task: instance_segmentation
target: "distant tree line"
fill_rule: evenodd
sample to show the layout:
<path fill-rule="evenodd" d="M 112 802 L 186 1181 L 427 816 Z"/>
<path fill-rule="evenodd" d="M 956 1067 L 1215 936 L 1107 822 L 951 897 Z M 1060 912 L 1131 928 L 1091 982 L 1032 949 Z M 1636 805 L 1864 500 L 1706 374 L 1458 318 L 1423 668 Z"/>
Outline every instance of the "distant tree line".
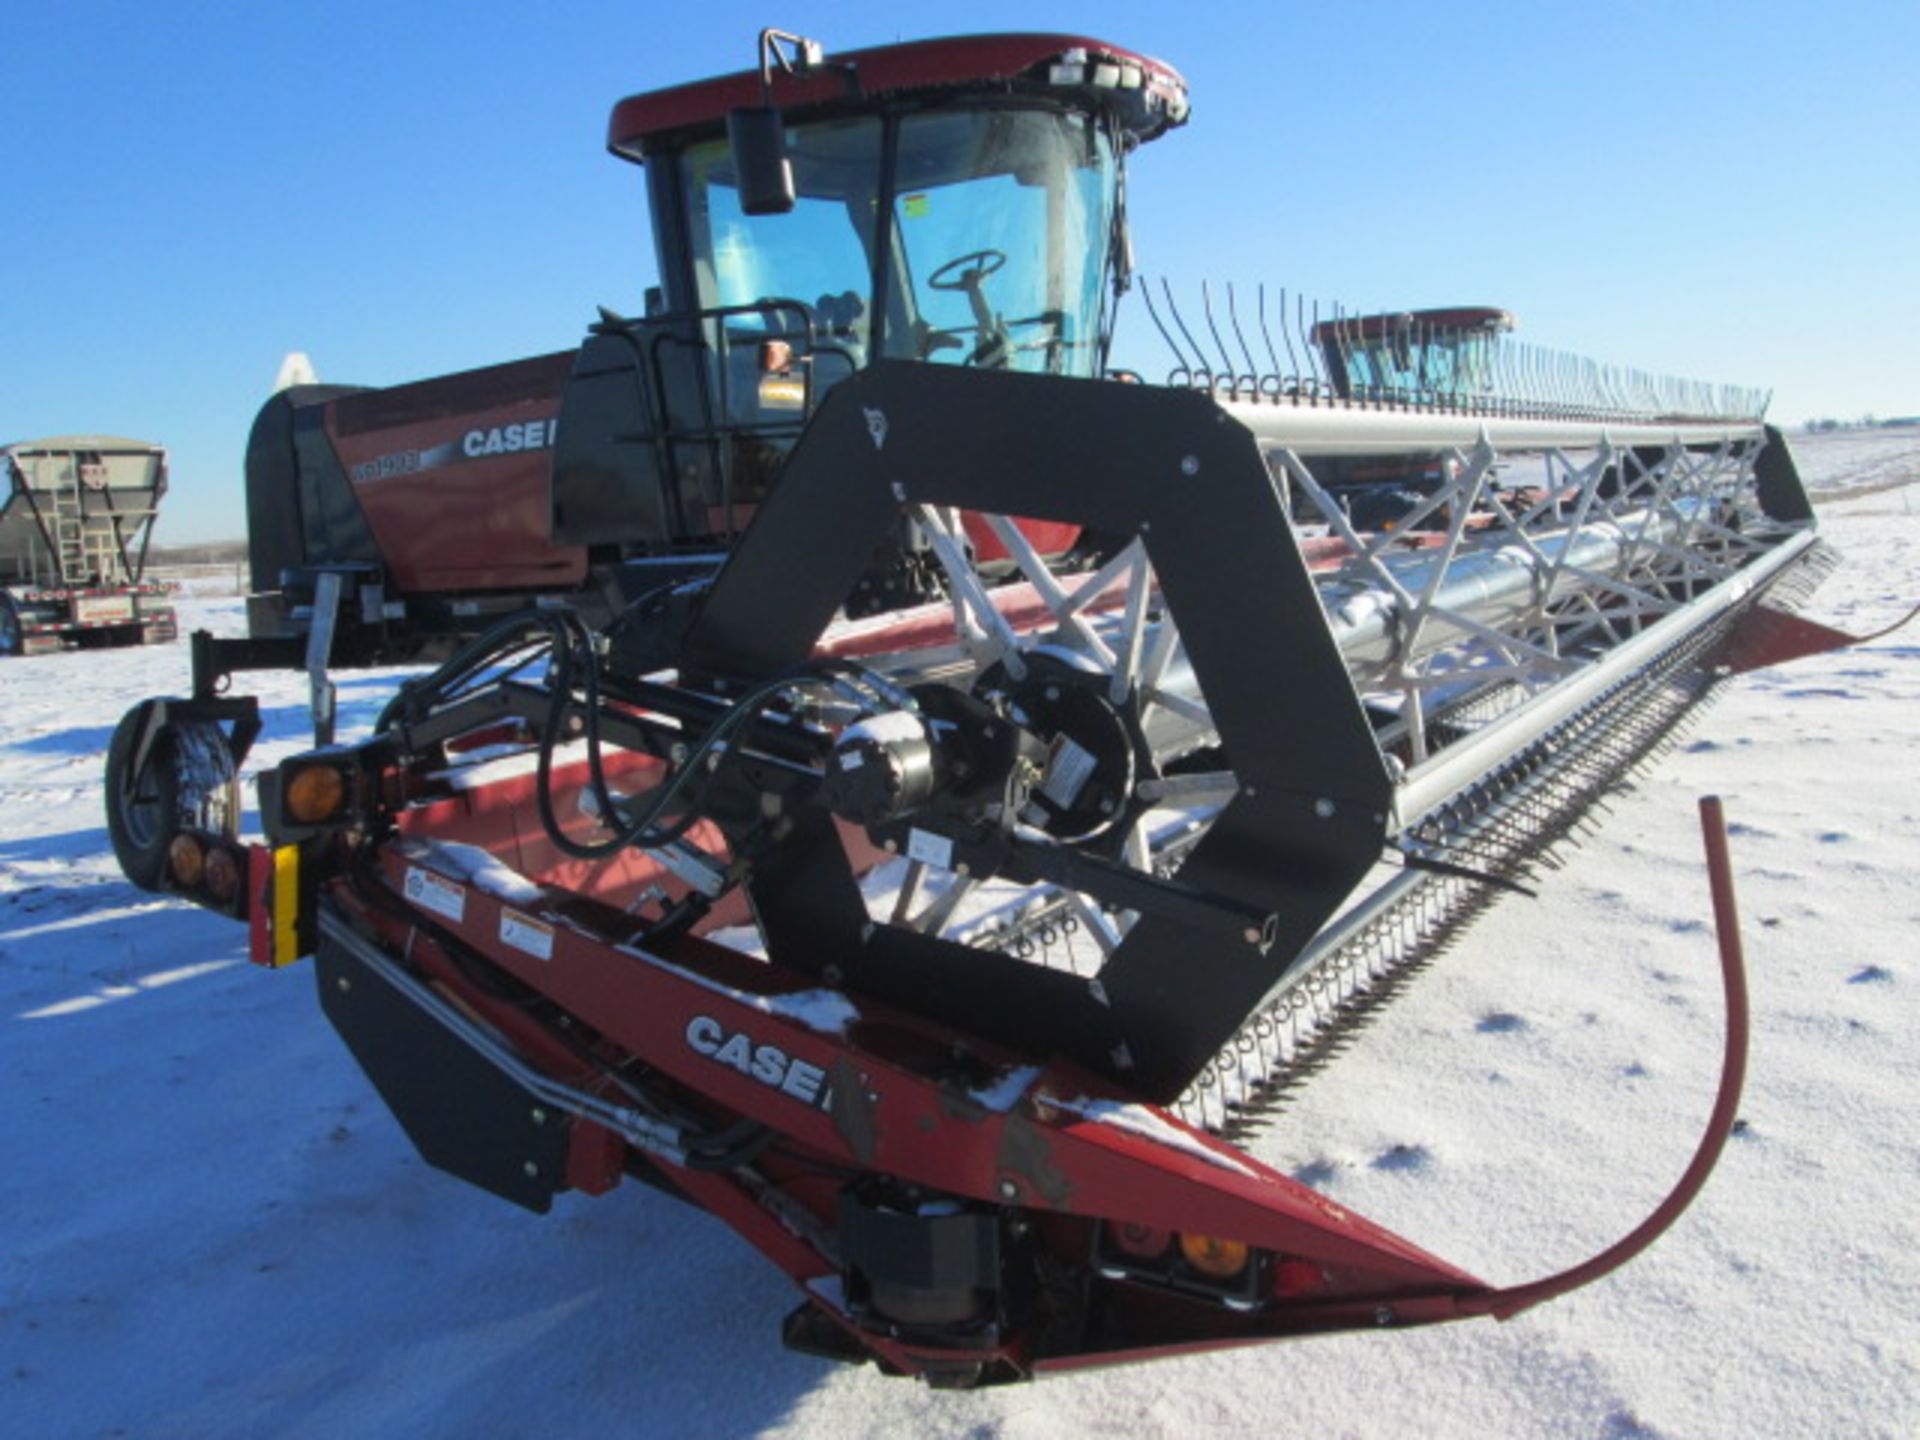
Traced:
<path fill-rule="evenodd" d="M 245 561 L 247 554 L 247 542 L 243 540 L 225 540 L 181 545 L 153 545 L 149 553 L 149 563 L 159 565 L 216 564 L 235 564 Z"/>
<path fill-rule="evenodd" d="M 1920 426 L 1920 416 L 1904 416 L 1880 418 L 1869 412 L 1853 420 L 1838 419 L 1829 417 L 1809 419 L 1804 422 L 1804 429 L 1811 434 L 1841 430 Z"/>

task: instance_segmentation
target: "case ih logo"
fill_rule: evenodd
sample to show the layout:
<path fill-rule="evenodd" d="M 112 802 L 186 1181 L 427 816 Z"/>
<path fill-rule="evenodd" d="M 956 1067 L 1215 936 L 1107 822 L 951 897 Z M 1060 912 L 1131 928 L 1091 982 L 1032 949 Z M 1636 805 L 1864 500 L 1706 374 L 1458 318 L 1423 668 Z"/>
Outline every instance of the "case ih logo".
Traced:
<path fill-rule="evenodd" d="M 488 428 L 478 428 L 467 432 L 461 442 L 462 453 L 470 459 L 547 448 L 553 444 L 557 421 L 549 419 Z"/>
<path fill-rule="evenodd" d="M 557 417 L 549 419 L 470 429 L 458 441 L 450 441 L 424 449 L 409 449 L 381 455 L 352 466 L 350 473 L 354 483 L 365 483 L 424 471 L 467 460 L 530 452 L 553 447 L 557 433 Z"/>
<path fill-rule="evenodd" d="M 721 1023 L 709 1016 L 697 1015 L 689 1021 L 685 1034 L 688 1045 L 698 1053 L 815 1108 L 827 1109 L 831 1093 L 822 1068 L 789 1055 L 774 1044 L 755 1043 L 746 1032 L 729 1033 Z"/>

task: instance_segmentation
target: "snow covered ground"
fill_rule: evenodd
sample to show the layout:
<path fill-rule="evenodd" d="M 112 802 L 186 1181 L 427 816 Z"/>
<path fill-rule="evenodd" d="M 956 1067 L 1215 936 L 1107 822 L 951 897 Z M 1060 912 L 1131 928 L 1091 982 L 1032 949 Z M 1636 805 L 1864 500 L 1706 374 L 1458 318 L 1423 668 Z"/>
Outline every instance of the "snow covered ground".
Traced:
<path fill-rule="evenodd" d="M 185 688 L 186 647 L 7 662 L 0 684 L 0 1434 L 17 1437 L 748 1435 L 1001 1436 L 1910 1436 L 1920 1432 L 1920 917 L 1920 624 L 1885 640 L 1742 680 L 1535 901 L 1508 900 L 1307 1093 L 1257 1148 L 1262 1157 L 1491 1281 L 1522 1281 L 1583 1257 L 1634 1225 L 1684 1167 L 1711 1100 L 1721 1039 L 1718 985 L 1693 804 L 1703 792 L 1727 797 L 1753 974 L 1756 1033 L 1743 1127 L 1702 1199 L 1671 1235 L 1619 1276 L 1519 1320 L 1247 1350 L 969 1395 L 942 1393 L 782 1352 L 776 1325 L 796 1299 L 780 1276 L 717 1224 L 637 1185 L 531 1217 L 440 1175 L 419 1162 L 315 1007 L 309 967 L 268 975 L 248 968 L 236 926 L 134 890 L 117 876 L 102 823 L 98 777 L 112 724 L 135 698 Z M 1795 440 L 1845 565 L 1815 600 L 1814 615 L 1860 631 L 1889 623 L 1920 597 L 1920 435 L 1879 432 Z M 300 748 L 305 687 L 293 676 L 261 676 L 268 731 L 255 766 Z M 392 686 L 392 675 L 342 676 L 343 718 L 364 727 Z M 238 630 L 237 601 L 186 600 L 183 619 Z"/>

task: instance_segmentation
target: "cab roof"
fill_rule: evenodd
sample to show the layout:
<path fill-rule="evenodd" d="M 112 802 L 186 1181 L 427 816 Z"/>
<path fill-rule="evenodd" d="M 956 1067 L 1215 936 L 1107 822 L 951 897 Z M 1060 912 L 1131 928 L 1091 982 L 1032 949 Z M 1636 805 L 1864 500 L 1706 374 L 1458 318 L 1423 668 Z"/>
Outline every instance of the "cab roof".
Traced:
<path fill-rule="evenodd" d="M 996 34 L 942 38 L 830 54 L 823 64 L 800 75 L 773 73 L 772 103 L 794 115 L 809 109 L 856 111 L 887 99 L 910 94 L 1048 94 L 1114 113 L 1136 141 L 1151 140 L 1187 119 L 1187 85 L 1177 71 L 1160 61 L 1091 37 L 1061 34 Z M 763 104 L 760 73 L 753 70 L 628 97 L 614 105 L 608 128 L 608 149 L 636 162 L 659 142 L 680 133 L 719 130 L 730 109 Z"/>
<path fill-rule="evenodd" d="M 1367 339 L 1402 335 L 1418 326 L 1429 331 L 1441 331 L 1494 334 L 1508 332 L 1515 328 L 1515 318 L 1510 312 L 1492 307 L 1458 306 L 1411 311 L 1397 311 L 1359 316 L 1343 316 L 1321 321 L 1312 328 L 1312 339 L 1317 343 L 1334 336 L 1350 339 Z"/>

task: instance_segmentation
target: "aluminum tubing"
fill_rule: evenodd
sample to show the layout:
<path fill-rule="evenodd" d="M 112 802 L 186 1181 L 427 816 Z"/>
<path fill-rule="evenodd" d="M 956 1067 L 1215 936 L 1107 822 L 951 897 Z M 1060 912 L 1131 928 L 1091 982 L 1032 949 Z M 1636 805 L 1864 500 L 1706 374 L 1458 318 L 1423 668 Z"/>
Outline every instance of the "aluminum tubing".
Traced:
<path fill-rule="evenodd" d="M 1433 600 L 1433 608 L 1411 654 L 1401 655 L 1406 618 L 1396 597 L 1380 585 L 1364 585 L 1340 597 L 1322 590 L 1335 640 L 1351 667 L 1383 666 L 1397 659 L 1420 659 L 1474 633 L 1437 612 L 1455 611 L 1493 629 L 1525 619 L 1538 605 L 1582 590 L 1577 578 L 1555 584 L 1553 596 L 1542 594 L 1546 574 L 1537 558 L 1516 544 L 1455 555 Z M 1599 573 L 1611 572 L 1640 538 L 1667 541 L 1676 537 L 1681 521 L 1641 512 L 1550 536 L 1532 538 L 1547 562 Z M 1411 594 L 1420 595 L 1431 582 L 1432 569 L 1443 562 L 1434 552 L 1418 552 L 1387 559 L 1396 581 Z"/>
<path fill-rule="evenodd" d="M 1500 719 L 1410 770 L 1396 792 L 1392 829 L 1396 834 L 1522 749 L 1629 674 L 1693 632 L 1730 611 L 1804 555 L 1818 540 L 1810 529 L 1793 534 L 1733 576 L 1614 648 L 1588 668 L 1558 683 Z"/>
<path fill-rule="evenodd" d="M 1515 544 L 1455 555 L 1411 654 L 1402 656 L 1406 618 L 1398 598 L 1381 583 L 1331 581 L 1319 587 L 1328 625 L 1351 673 L 1379 668 L 1399 659 L 1420 659 L 1474 633 L 1449 619 L 1444 611 L 1455 611 L 1493 629 L 1524 619 L 1542 603 L 1581 591 L 1577 576 L 1555 580 L 1551 597 L 1542 593 L 1548 579 L 1541 560 Z M 1637 542 L 1675 539 L 1690 502 L 1680 502 L 1680 519 L 1641 512 L 1533 540 L 1547 566 L 1561 564 L 1598 573 L 1610 572 Z M 1433 567 L 1443 563 L 1436 552 L 1412 552 L 1385 559 L 1398 584 L 1417 596 L 1430 584 Z M 1168 667 L 1159 689 L 1204 703 L 1190 668 L 1182 657 Z M 1113 640 L 1118 621 L 1102 626 Z M 1148 626 L 1148 643 L 1159 628 Z"/>
<path fill-rule="evenodd" d="M 1321 405 L 1261 404 L 1243 401 L 1217 401 L 1221 410 L 1252 432 L 1264 448 L 1283 448 L 1303 457 L 1433 453 L 1453 448 L 1471 450 L 1484 438 L 1499 452 L 1551 449 L 1586 449 L 1608 444 L 1618 447 L 1658 447 L 1711 445 L 1743 440 L 1764 441 L 1764 427 L 1756 422 L 1603 422 L 1463 416 L 1425 411 L 1378 410 L 1336 402 Z"/>

